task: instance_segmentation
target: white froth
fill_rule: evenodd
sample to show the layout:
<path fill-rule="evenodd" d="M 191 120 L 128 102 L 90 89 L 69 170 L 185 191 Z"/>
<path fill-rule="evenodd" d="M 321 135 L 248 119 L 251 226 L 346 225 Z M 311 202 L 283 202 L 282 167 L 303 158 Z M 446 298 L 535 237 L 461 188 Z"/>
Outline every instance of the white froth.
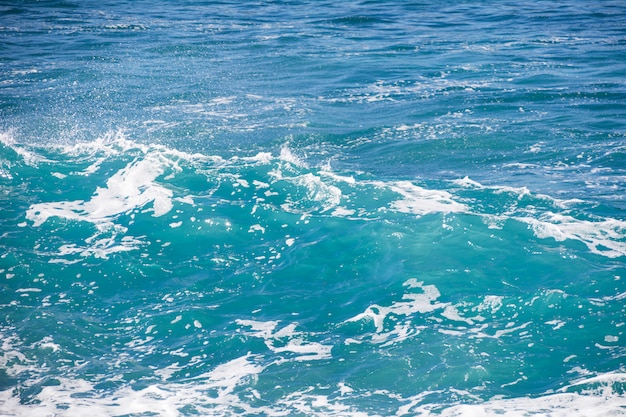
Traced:
<path fill-rule="evenodd" d="M 332 346 L 324 345 L 317 342 L 309 342 L 298 339 L 294 339 L 289 341 L 287 345 L 281 347 L 277 347 L 270 345 L 271 350 L 276 353 L 282 353 L 289 352 L 299 354 L 292 360 L 299 361 L 304 361 L 326 359 L 331 358 L 331 354 Z"/>
<path fill-rule="evenodd" d="M 626 256 L 626 242 L 622 241 L 626 233 L 626 222 L 615 219 L 606 219 L 594 222 L 585 220 L 579 220 L 570 216 L 549 212 L 541 215 L 538 219 L 532 218 L 518 218 L 518 220 L 527 223 L 537 237 L 542 238 L 552 238 L 558 241 L 563 241 L 567 239 L 577 240 L 585 244 L 592 253 L 612 258 Z"/>
<path fill-rule="evenodd" d="M 491 314 L 495 314 L 502 306 L 503 297 L 499 296 L 489 295 L 485 296 L 483 302 L 476 308 L 479 312 L 481 311 L 490 310 Z"/>
<path fill-rule="evenodd" d="M 127 231 L 126 227 L 116 224 L 118 217 L 139 210 L 151 212 L 154 217 L 163 216 L 173 208 L 172 192 L 155 181 L 169 169 L 176 170 L 176 163 L 167 157 L 163 151 L 146 148 L 143 155 L 128 164 L 108 179 L 105 187 L 97 187 L 90 200 L 60 201 L 34 204 L 26 211 L 26 218 L 33 222 L 33 227 L 39 227 L 51 217 L 56 217 L 76 221 L 82 221 L 94 224 L 97 229 L 96 234 L 85 240 L 85 245 L 73 244 L 62 245 L 59 249 L 60 259 L 53 259 L 52 262 L 68 262 L 64 257 L 69 255 L 92 256 L 107 259 L 110 254 L 137 249 L 142 243 L 140 239 L 130 236 L 124 236 Z M 113 153 L 113 147 L 101 143 L 86 145 L 82 144 L 74 146 L 94 146 L 98 149 L 107 149 Z M 170 224 L 171 227 L 178 227 L 183 223 L 179 222 Z M 118 147 L 123 139 L 117 138 L 115 143 Z"/>
<path fill-rule="evenodd" d="M 277 416 L 303 414 L 315 417 L 345 416 L 366 417 L 380 415 L 374 411 L 359 410 L 353 405 L 363 398 L 368 398 L 373 394 L 385 397 L 397 406 L 387 415 L 432 417 L 436 416 L 451 417 L 482 416 L 489 417 L 526 417 L 531 416 L 554 417 L 598 417 L 623 415 L 623 411 L 626 406 L 626 397 L 612 390 L 611 383 L 624 383 L 626 378 L 623 374 L 607 374 L 581 381 L 556 393 L 551 393 L 536 397 L 496 398 L 484 402 L 460 390 L 458 395 L 473 398 L 469 401 L 449 406 L 428 401 L 428 396 L 437 392 L 424 392 L 408 397 L 384 390 L 363 392 L 341 383 L 329 394 L 315 393 L 312 387 L 280 396 L 266 405 L 253 405 L 249 398 L 262 399 L 262 393 L 252 388 L 266 367 L 257 363 L 260 357 L 249 354 L 219 365 L 209 372 L 190 379 L 185 382 L 160 382 L 137 391 L 125 386 L 106 396 L 98 393 L 90 382 L 74 379 L 58 378 L 58 385 L 45 386 L 37 396 L 41 403 L 21 404 L 18 396 L 13 396 L 12 390 L 0 391 L 0 400 L 3 416 L 26 415 L 35 417 L 87 415 L 97 417 L 125 414 L 141 415 L 154 414 L 165 417 L 180 417 L 183 408 L 201 415 L 233 415 L 237 414 Z M 175 365 L 162 369 L 159 373 L 165 380 L 180 369 Z M 579 394 L 566 391 L 579 385 L 591 386 L 596 383 L 600 388 L 585 390 Z"/>
<path fill-rule="evenodd" d="M 564 326 L 567 323 L 561 320 L 552 320 L 550 321 L 545 322 L 545 324 L 549 324 L 549 325 L 553 326 L 553 330 L 557 330 Z"/>
<path fill-rule="evenodd" d="M 220 388 L 220 395 L 224 395 L 226 393 L 230 393 L 247 378 L 254 377 L 263 370 L 262 366 L 256 364 L 251 361 L 252 355 L 248 355 L 231 360 L 226 363 L 219 365 L 205 376 L 211 384 Z"/>
<path fill-rule="evenodd" d="M 20 289 L 16 289 L 15 292 L 19 293 L 36 292 L 40 292 L 43 290 L 39 288 L 18 288 Z"/>
<path fill-rule="evenodd" d="M 468 417 L 472 416 L 489 417 L 525 417 L 530 416 L 553 417 L 605 417 L 611 415 L 620 415 L 618 410 L 626 403 L 618 398 L 605 399 L 601 396 L 590 396 L 571 394 L 554 394 L 543 397 L 535 398 L 518 398 L 502 400 L 493 400 L 485 404 L 469 404 L 450 407 L 437 414 L 442 417 Z M 436 415 L 429 412 L 423 416 Z"/>
<path fill-rule="evenodd" d="M 355 214 L 355 210 L 349 209 L 344 208 L 346 207 L 336 207 L 331 214 L 336 217 L 342 217 L 351 216 Z"/>
<path fill-rule="evenodd" d="M 268 188 L 269 188 L 269 184 L 268 183 L 256 180 L 253 180 L 253 184 L 257 189 Z"/>
<path fill-rule="evenodd" d="M 551 238 L 557 241 L 576 240 L 584 243 L 592 253 L 612 258 L 626 256 L 626 243 L 623 239 L 626 235 L 626 221 L 610 218 L 599 218 L 592 220 L 582 220 L 566 214 L 552 212 L 548 210 L 542 211 L 534 207 L 530 210 L 526 210 L 508 207 L 504 213 L 483 215 L 486 222 L 490 228 L 501 228 L 505 220 L 512 219 L 527 224 L 537 237 L 545 239 Z M 492 190 L 495 194 L 509 193 L 516 196 L 518 201 L 532 193 L 527 187 L 485 186 L 466 177 L 452 182 L 464 188 L 485 189 Z M 533 196 L 545 201 L 552 207 L 568 210 L 574 205 L 584 203 L 584 201 L 579 199 L 560 200 L 546 195 L 537 194 Z"/>
<path fill-rule="evenodd" d="M 351 185 L 355 185 L 356 181 L 354 177 L 352 176 L 347 176 L 339 175 L 331 171 L 321 171 L 320 174 L 330 178 L 338 182 L 341 182 L 346 183 Z"/>
<path fill-rule="evenodd" d="M 309 173 L 295 178 L 292 180 L 297 184 L 306 187 L 307 191 L 307 197 L 311 200 L 321 203 L 323 210 L 321 211 L 326 211 L 332 209 L 340 203 L 342 193 L 340 189 L 333 185 L 325 184 L 319 177 Z"/>
<path fill-rule="evenodd" d="M 245 188 L 249 188 L 250 186 L 248 181 L 244 179 L 238 178 L 236 181 L 235 185 L 239 185 Z"/>
<path fill-rule="evenodd" d="M 484 188 L 483 185 L 473 180 L 466 176 L 464 178 L 451 181 L 453 182 L 453 183 L 466 188 Z"/>
<path fill-rule="evenodd" d="M 450 305 L 448 305 L 441 314 L 444 317 L 450 320 L 464 322 L 470 325 L 474 325 L 474 321 L 471 319 L 462 317 L 454 306 Z"/>
<path fill-rule="evenodd" d="M 260 163 L 267 164 L 271 162 L 273 158 L 272 154 L 268 152 L 259 152 L 258 154 L 252 157 L 248 157 L 242 158 L 243 160 L 248 161 Z"/>
<path fill-rule="evenodd" d="M 279 322 L 275 321 L 262 322 L 251 320 L 238 320 L 235 322 L 244 327 L 249 327 L 250 330 L 243 332 L 250 336 L 264 339 L 266 345 L 272 352 L 280 354 L 290 353 L 295 355 L 288 355 L 280 361 L 288 360 L 300 362 L 305 361 L 327 359 L 331 358 L 332 346 L 313 341 L 307 340 L 310 336 L 304 333 L 297 331 L 297 325 L 292 323 L 277 330 Z"/>
<path fill-rule="evenodd" d="M 47 159 L 35 153 L 28 150 L 24 147 L 17 144 L 11 132 L 0 132 L 0 143 L 10 148 L 20 156 L 27 165 L 35 166 L 41 162 L 48 162 Z M 10 174 L 7 175 L 10 177 Z"/>
<path fill-rule="evenodd" d="M 105 188 L 98 187 L 92 198 L 88 201 L 65 201 L 34 204 L 28 210 L 26 215 L 29 220 L 33 221 L 35 226 L 40 226 L 49 218 L 54 216 L 74 220 L 85 221 L 100 225 L 112 223 L 119 215 L 152 203 L 155 217 L 162 216 L 171 210 L 172 206 L 171 198 L 172 192 L 154 182 L 156 178 L 163 174 L 166 161 L 158 155 L 154 154 L 132 162 L 112 176 L 108 181 Z"/>
<path fill-rule="evenodd" d="M 188 413 L 202 415 L 233 415 L 237 414 L 279 416 L 303 413 L 315 417 L 357 416 L 362 417 L 379 415 L 374 409 L 360 410 L 357 405 L 363 399 L 376 395 L 385 398 L 390 408 L 387 415 L 404 416 L 434 416 L 461 417 L 467 416 L 520 417 L 528 416 L 591 417 L 622 415 L 626 404 L 626 398 L 620 391 L 626 380 L 626 374 L 617 372 L 586 376 L 559 390 L 534 397 L 496 398 L 484 401 L 466 391 L 451 390 L 460 398 L 453 404 L 443 404 L 431 401 L 432 395 L 439 395 L 437 391 L 424 391 L 409 397 L 387 390 L 363 390 L 341 382 L 332 387 L 309 387 L 272 396 L 272 401 L 254 402 L 250 398 L 263 399 L 263 392 L 256 387 L 265 370 L 284 362 L 284 360 L 268 362 L 265 355 L 248 353 L 217 365 L 206 373 L 176 381 L 169 380 L 185 367 L 175 363 L 153 371 L 159 379 L 146 388 L 135 389 L 126 384 L 107 392 L 95 388 L 95 382 L 58 376 L 53 384 L 44 386 L 40 392 L 31 394 L 34 400 L 25 405 L 13 390 L 0 390 L 1 415 L 26 415 L 35 417 L 89 415 L 95 417 L 117 415 L 121 413 L 134 415 L 153 414 L 165 417 L 179 417 Z M 243 334 L 264 339 L 270 348 L 293 361 L 327 358 L 330 353 L 328 346 L 304 340 L 309 336 L 297 331 L 295 323 L 280 328 L 277 321 L 236 320 L 238 325 L 248 328 Z M 15 347 L 17 339 L 0 334 L 2 352 L 0 364 L 7 369 L 7 375 L 14 376 L 31 368 L 16 364 L 15 360 L 28 365 L 28 360 Z M 39 347 L 53 349 L 56 345 L 49 337 L 38 342 Z M 412 279 L 405 284 L 409 288 L 423 288 L 424 284 Z M 119 381 L 119 375 L 109 381 Z"/>
<path fill-rule="evenodd" d="M 255 224 L 251 226 L 250 227 L 248 231 L 249 233 L 253 233 L 257 231 L 260 231 L 261 233 L 265 233 L 265 228 L 259 224 Z"/>
<path fill-rule="evenodd" d="M 385 329 L 385 319 L 391 315 L 400 316 L 410 316 L 414 314 L 431 312 L 435 310 L 444 308 L 448 305 L 436 301 L 440 295 L 439 290 L 433 285 L 426 285 L 413 279 L 407 281 L 404 285 L 410 288 L 419 288 L 423 291 L 420 293 L 407 293 L 402 296 L 403 301 L 394 303 L 390 306 L 370 305 L 364 312 L 346 320 L 345 323 L 359 321 L 363 320 L 368 321 L 373 321 L 377 333 L 383 333 Z M 409 329 L 397 324 L 391 332 L 386 332 L 383 339 L 377 338 L 375 340 L 385 341 L 390 337 L 399 337 L 404 339 L 410 331 Z"/>
<path fill-rule="evenodd" d="M 285 146 L 281 147 L 279 159 L 283 161 L 291 163 L 297 166 L 305 166 L 304 162 L 298 157 L 293 153 L 289 147 L 285 145 Z"/>
<path fill-rule="evenodd" d="M 126 233 L 126 229 L 121 227 L 114 227 L 114 236 L 97 239 L 98 233 L 85 240 L 86 245 L 68 244 L 61 245 L 58 250 L 58 254 L 61 258 L 54 258 L 49 261 L 52 263 L 62 263 L 73 262 L 63 258 L 72 255 L 78 255 L 82 257 L 87 257 L 91 256 L 102 259 L 108 259 L 109 255 L 116 253 L 125 252 L 135 250 L 144 244 L 142 241 L 131 236 L 125 236 L 118 240 L 115 235 Z"/>
<path fill-rule="evenodd" d="M 391 207 L 400 212 L 414 214 L 419 216 L 431 213 L 465 212 L 469 209 L 463 204 L 456 202 L 451 194 L 442 190 L 429 190 L 418 186 L 409 181 L 399 181 L 390 183 L 373 182 L 380 187 L 388 188 L 402 196 L 404 198 L 391 203 Z"/>
<path fill-rule="evenodd" d="M 212 371 L 196 377 L 185 383 L 160 383 L 138 390 L 125 386 L 117 390 L 110 396 L 104 397 L 96 391 L 91 383 L 78 379 L 58 378 L 59 385 L 45 386 L 37 396 L 42 402 L 38 404 L 22 405 L 18 396 L 13 396 L 11 390 L 0 391 L 0 401 L 3 405 L 2 412 L 8 415 L 26 415 L 35 417 L 88 415 L 96 417 L 123 414 L 135 415 L 154 414 L 166 417 L 181 417 L 181 408 L 190 407 L 216 415 L 223 414 L 238 408 L 246 409 L 250 408 L 246 402 L 233 393 L 238 386 L 250 384 L 264 368 L 260 365 L 254 363 L 254 356 L 247 355 L 216 366 Z M 164 379 L 176 371 L 175 367 L 162 373 Z M 216 392 L 216 396 L 207 396 L 206 392 Z"/>

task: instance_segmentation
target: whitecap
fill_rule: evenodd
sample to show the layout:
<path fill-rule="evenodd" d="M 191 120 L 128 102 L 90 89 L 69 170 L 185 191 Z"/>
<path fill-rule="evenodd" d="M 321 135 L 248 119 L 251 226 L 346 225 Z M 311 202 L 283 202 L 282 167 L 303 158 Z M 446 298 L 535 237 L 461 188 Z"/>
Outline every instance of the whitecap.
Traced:
<path fill-rule="evenodd" d="M 557 241 L 576 240 L 584 243 L 592 253 L 612 258 L 626 256 L 626 242 L 623 241 L 626 234 L 626 222 L 615 219 L 605 219 L 597 221 L 580 220 L 570 216 L 558 213 L 546 212 L 537 218 L 525 217 L 518 217 L 517 220 L 528 224 L 538 238 L 551 238 Z"/>
<path fill-rule="evenodd" d="M 391 208 L 400 212 L 414 214 L 420 216 L 430 213 L 441 213 L 464 212 L 468 212 L 468 207 L 464 204 L 457 202 L 449 192 L 442 190 L 429 190 L 416 185 L 409 181 L 399 181 L 390 183 L 374 182 L 377 186 L 387 188 L 399 194 L 402 198 L 391 203 Z"/>

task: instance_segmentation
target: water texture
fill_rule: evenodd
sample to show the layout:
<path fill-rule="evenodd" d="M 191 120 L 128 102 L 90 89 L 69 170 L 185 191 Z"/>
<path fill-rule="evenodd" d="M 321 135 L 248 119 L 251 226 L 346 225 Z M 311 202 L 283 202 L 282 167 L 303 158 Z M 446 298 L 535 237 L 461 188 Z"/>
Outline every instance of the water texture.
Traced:
<path fill-rule="evenodd" d="M 379 1 L 114 2 L 81 0 L 0 3 L 0 416 L 468 416 L 626 416 L 626 5 L 620 1 L 439 2 Z"/>

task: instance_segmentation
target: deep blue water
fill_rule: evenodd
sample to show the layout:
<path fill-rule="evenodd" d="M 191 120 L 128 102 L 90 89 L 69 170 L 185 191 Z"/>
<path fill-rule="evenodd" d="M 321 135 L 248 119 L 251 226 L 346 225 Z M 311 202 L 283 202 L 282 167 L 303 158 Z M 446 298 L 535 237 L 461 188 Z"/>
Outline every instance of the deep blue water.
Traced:
<path fill-rule="evenodd" d="M 173 1 L 5 1 L 0 4 L 0 416 L 454 416 L 477 415 L 613 416 L 626 414 L 626 6 L 622 1 L 441 2 L 326 1 L 209 2 Z"/>

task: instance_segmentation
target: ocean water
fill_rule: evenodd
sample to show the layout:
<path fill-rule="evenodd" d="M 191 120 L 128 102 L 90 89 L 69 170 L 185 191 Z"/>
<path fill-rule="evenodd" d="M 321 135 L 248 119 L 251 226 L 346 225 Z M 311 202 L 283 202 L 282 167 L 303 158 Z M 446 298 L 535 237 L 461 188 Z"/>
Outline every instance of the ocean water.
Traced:
<path fill-rule="evenodd" d="M 0 416 L 626 416 L 626 4 L 622 1 L 554 0 L 502 1 L 166 1 L 47 1 L 0 3 Z"/>

